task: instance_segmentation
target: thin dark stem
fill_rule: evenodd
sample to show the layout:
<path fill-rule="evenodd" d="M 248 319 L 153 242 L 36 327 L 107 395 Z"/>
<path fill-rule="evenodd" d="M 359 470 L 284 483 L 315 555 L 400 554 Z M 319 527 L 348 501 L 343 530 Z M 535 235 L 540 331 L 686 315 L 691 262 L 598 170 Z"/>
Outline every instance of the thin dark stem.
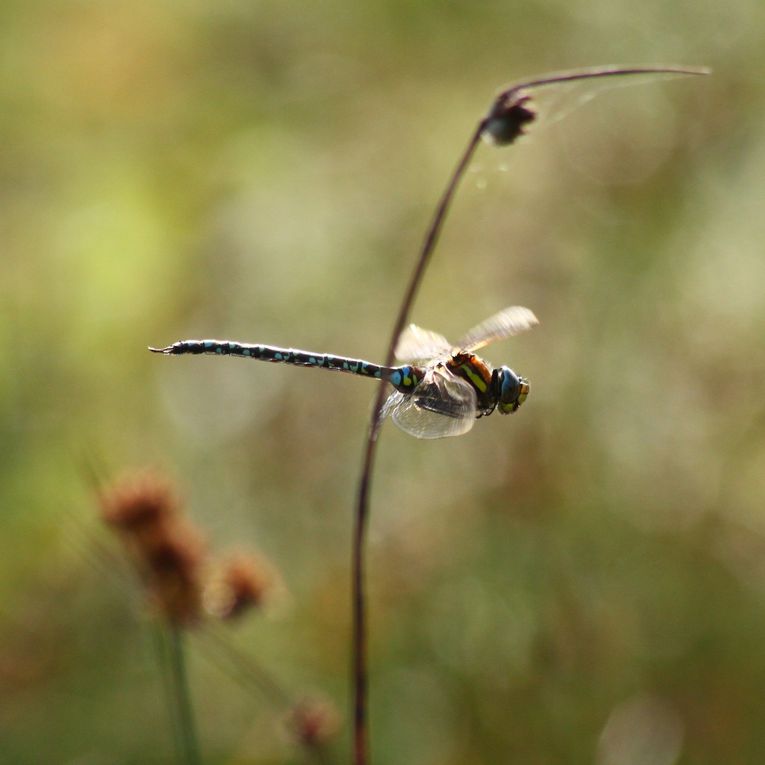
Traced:
<path fill-rule="evenodd" d="M 369 765 L 369 741 L 367 695 L 367 645 L 365 579 L 365 543 L 369 512 L 369 497 L 386 387 L 380 384 L 375 398 L 368 430 L 357 497 L 352 545 L 352 610 L 353 746 L 352 765 Z M 511 97 L 523 91 L 555 84 L 603 77 L 648 74 L 704 75 L 709 73 L 708 69 L 697 67 L 663 66 L 610 66 L 557 73 L 519 83 L 504 89 L 496 98 L 487 116 L 480 121 L 455 169 L 439 202 L 427 232 L 393 327 L 385 360 L 385 367 L 393 364 L 397 341 L 407 322 L 410 312 L 436 244 L 453 197 L 491 118 L 496 116 Z M 519 123 L 516 136 L 523 132 Z"/>
<path fill-rule="evenodd" d="M 687 67 L 671 65 L 657 65 L 655 66 L 615 66 L 595 67 L 549 74 L 542 77 L 515 84 L 503 90 L 500 96 L 520 90 L 524 90 L 569 82 L 608 77 L 619 76 L 645 75 L 649 74 L 706 75 L 711 71 L 705 67 Z"/>
<path fill-rule="evenodd" d="M 352 568 L 353 634 L 352 638 L 354 716 L 353 733 L 353 765 L 364 765 L 368 764 L 367 649 L 365 598 L 365 567 L 364 552 L 372 474 L 386 388 L 380 384 L 375 398 L 370 422 L 357 498 L 354 533 L 353 537 Z M 440 200 L 424 240 L 416 265 L 397 315 L 385 359 L 385 366 L 392 366 L 397 341 L 406 323 L 432 253 L 438 240 L 442 225 L 456 189 L 470 162 L 479 142 L 484 125 L 481 121 L 453 173 L 446 189 Z"/>
<path fill-rule="evenodd" d="M 196 731 L 187 674 L 182 630 L 171 624 L 168 628 L 169 648 L 169 658 L 171 681 L 172 702 L 176 710 L 180 748 L 180 761 L 188 765 L 201 765 L 201 758 L 196 735 Z"/>

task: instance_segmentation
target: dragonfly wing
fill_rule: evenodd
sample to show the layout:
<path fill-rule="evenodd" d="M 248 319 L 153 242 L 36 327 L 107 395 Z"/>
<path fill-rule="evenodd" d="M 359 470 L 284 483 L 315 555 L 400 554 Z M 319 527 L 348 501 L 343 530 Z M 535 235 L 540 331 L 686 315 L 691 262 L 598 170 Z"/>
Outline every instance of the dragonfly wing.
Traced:
<path fill-rule="evenodd" d="M 493 342 L 524 332 L 539 323 L 537 318 L 530 309 L 520 306 L 512 306 L 504 309 L 470 330 L 458 343 L 460 350 L 467 352 L 473 352 Z"/>
<path fill-rule="evenodd" d="M 423 361 L 428 362 L 436 358 L 448 355 L 451 351 L 452 347 L 445 337 L 437 333 L 420 327 L 411 323 L 400 335 L 397 343 L 395 352 L 396 358 L 412 362 Z"/>
<path fill-rule="evenodd" d="M 402 393 L 394 390 L 389 396 L 385 402 L 382 409 L 382 418 L 390 417 L 408 398 L 408 395 Z"/>
<path fill-rule="evenodd" d="M 383 412 L 384 416 L 390 416 L 395 424 L 401 429 L 417 438 L 430 439 L 460 435 L 469 431 L 475 422 L 477 411 L 477 403 L 475 391 L 469 384 L 441 369 L 432 369 L 410 395 L 395 391 L 387 400 Z"/>

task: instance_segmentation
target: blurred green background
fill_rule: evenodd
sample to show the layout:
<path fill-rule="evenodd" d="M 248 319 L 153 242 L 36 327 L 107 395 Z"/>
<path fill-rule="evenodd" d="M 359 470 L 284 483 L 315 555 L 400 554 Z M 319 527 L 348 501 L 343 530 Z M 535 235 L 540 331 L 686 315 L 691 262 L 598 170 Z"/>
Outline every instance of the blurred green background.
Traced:
<path fill-rule="evenodd" d="M 412 319 L 453 337 L 507 304 L 529 305 L 541 327 L 486 352 L 493 364 L 508 363 L 531 379 L 530 399 L 514 418 L 489 417 L 463 438 L 421 443 L 385 425 L 374 486 L 370 547 L 372 747 L 376 765 L 486 765 L 490 763 L 640 765 L 765 763 L 765 401 L 763 394 L 765 183 L 765 6 L 757 0 L 717 3 L 608 0 L 457 2 L 65 2 L 4 0 L 0 19 L 0 763 L 91 765 L 173 762 L 172 739 L 147 621 L 116 547 L 99 524 L 88 468 L 107 476 L 151 464 L 173 476 L 215 556 L 240 547 L 257 549 L 280 569 L 286 594 L 225 638 L 296 692 L 320 692 L 347 712 L 350 536 L 354 493 L 374 384 L 348 376 L 225 359 L 155 357 L 145 348 L 189 337 L 222 337 L 382 359 L 398 302 L 437 197 L 475 124 L 501 84 L 551 70 L 606 63 L 706 63 L 715 76 L 611 89 L 577 110 L 582 90 L 559 95 L 532 135 L 505 151 L 482 147 L 457 198 Z M 282 711 L 242 688 L 192 640 L 190 668 L 205 763 L 302 763 L 279 726 Z M 335 746 L 334 762 L 347 762 L 347 725 Z"/>

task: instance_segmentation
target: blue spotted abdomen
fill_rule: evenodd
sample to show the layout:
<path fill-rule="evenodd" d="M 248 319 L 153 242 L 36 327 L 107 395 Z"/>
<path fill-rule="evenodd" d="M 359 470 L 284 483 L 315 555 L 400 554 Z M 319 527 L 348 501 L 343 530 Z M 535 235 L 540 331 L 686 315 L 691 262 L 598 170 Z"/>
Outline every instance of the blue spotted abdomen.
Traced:
<path fill-rule="evenodd" d="M 404 393 L 409 393 L 421 382 L 424 376 L 425 372 L 423 368 L 406 365 L 384 369 L 386 373 L 382 376 L 386 379 L 398 390 Z"/>
<path fill-rule="evenodd" d="M 422 378 L 425 370 L 407 365 L 396 367 L 385 367 L 362 360 L 329 354 L 313 353 L 301 350 L 260 344 L 250 344 L 212 339 L 180 341 L 164 348 L 151 350 L 169 355 L 196 354 L 228 355 L 277 363 L 320 368 L 345 372 L 361 376 L 387 380 L 400 392 L 411 392 Z"/>

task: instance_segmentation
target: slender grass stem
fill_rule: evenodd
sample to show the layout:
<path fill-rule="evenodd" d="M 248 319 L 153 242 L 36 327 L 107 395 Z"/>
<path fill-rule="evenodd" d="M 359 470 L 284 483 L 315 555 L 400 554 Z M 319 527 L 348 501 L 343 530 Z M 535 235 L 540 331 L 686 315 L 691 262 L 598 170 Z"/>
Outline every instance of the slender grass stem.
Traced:
<path fill-rule="evenodd" d="M 168 646 L 170 673 L 170 683 L 171 703 L 174 707 L 177 724 L 179 744 L 179 763 L 186 765 L 201 765 L 201 757 L 196 734 L 195 724 L 186 667 L 184 635 L 182 629 L 171 624 L 168 628 Z"/>
<path fill-rule="evenodd" d="M 163 693 L 167 707 L 176 756 L 180 758 L 182 749 L 182 745 L 176 704 L 174 696 L 168 634 L 164 625 L 156 622 L 151 625 L 152 640 L 159 665 Z"/>
<path fill-rule="evenodd" d="M 272 704 L 287 712 L 294 707 L 296 702 L 288 692 L 275 678 L 270 672 L 253 658 L 242 653 L 234 646 L 224 634 L 214 626 L 207 625 L 196 637 L 202 641 L 210 656 L 239 683 L 244 687 L 258 692 Z"/>
<path fill-rule="evenodd" d="M 508 119 L 504 143 L 509 143 L 522 133 L 523 122 L 533 120 L 533 112 L 518 111 L 525 101 L 520 95 L 525 91 L 560 83 L 614 76 L 658 74 L 698 75 L 709 74 L 709 69 L 698 67 L 663 66 L 611 66 L 556 73 L 508 86 L 497 96 L 488 114 L 480 120 L 439 201 L 427 231 L 393 326 L 384 363 L 387 367 L 393 364 L 397 341 L 407 322 L 413 304 L 436 245 L 453 197 L 483 135 L 492 121 Z M 369 757 L 366 594 L 365 590 L 365 544 L 369 513 L 369 499 L 386 386 L 380 384 L 377 391 L 369 424 L 357 494 L 352 542 L 352 668 L 353 702 L 352 765 L 368 765 Z"/>
<path fill-rule="evenodd" d="M 216 626 L 207 625 L 196 633 L 197 639 L 203 641 L 199 646 L 205 648 L 209 657 L 241 685 L 246 690 L 256 692 L 273 706 L 286 713 L 292 713 L 299 708 L 299 702 L 274 676 L 268 669 L 260 664 L 254 657 L 243 654 L 230 641 L 225 633 Z M 318 765 L 329 765 L 333 761 L 324 741 L 301 739 L 298 734 L 297 740 L 301 744 L 304 762 Z"/>

